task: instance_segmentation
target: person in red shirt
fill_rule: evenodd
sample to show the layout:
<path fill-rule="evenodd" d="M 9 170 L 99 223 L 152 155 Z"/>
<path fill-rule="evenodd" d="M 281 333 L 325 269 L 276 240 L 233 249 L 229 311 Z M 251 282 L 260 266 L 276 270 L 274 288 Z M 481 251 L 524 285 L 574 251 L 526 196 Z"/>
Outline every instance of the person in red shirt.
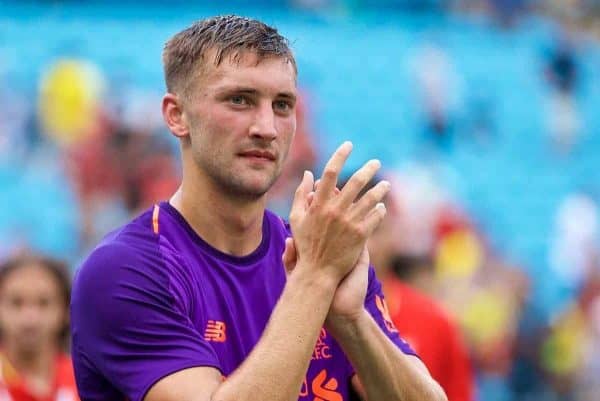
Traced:
<path fill-rule="evenodd" d="M 467 349 L 462 338 L 459 327 L 450 314 L 446 311 L 436 301 L 413 285 L 410 280 L 404 281 L 393 274 L 386 278 L 384 286 L 390 317 L 399 331 L 420 356 L 432 375 L 446 392 L 449 401 L 473 401 L 473 389 L 474 381 Z M 392 263 L 392 270 L 397 272 L 426 269 L 430 262 L 424 257 L 396 256 Z"/>
<path fill-rule="evenodd" d="M 22 256 L 7 260 L 0 267 L 0 401 L 77 401 L 78 399 L 71 360 L 65 350 L 68 338 L 68 309 L 70 289 L 70 278 L 64 265 L 54 260 L 33 256 Z"/>
<path fill-rule="evenodd" d="M 391 325 L 395 326 L 401 335 L 417 353 L 429 370 L 431 375 L 445 391 L 449 401 L 472 401 L 474 397 L 474 378 L 468 352 L 461 335 L 459 327 L 450 314 L 432 298 L 421 289 L 428 286 L 427 272 L 432 270 L 432 265 L 428 257 L 410 256 L 405 253 L 402 243 L 402 235 L 401 210 L 398 210 L 398 202 L 394 202 L 392 198 L 393 194 L 388 194 L 385 202 L 388 212 L 384 220 L 369 240 L 368 245 L 371 261 L 382 284 L 385 297 L 378 305 Z"/>

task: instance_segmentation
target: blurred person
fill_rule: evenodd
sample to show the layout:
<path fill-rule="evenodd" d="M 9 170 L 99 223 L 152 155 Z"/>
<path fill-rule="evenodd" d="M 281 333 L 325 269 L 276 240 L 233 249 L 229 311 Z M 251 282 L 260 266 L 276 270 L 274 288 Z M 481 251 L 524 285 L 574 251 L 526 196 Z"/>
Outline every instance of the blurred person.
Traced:
<path fill-rule="evenodd" d="M 528 9 L 531 2 L 530 0 L 486 0 L 490 3 L 490 8 L 496 18 L 501 25 L 508 28 L 512 27 L 517 21 Z"/>
<path fill-rule="evenodd" d="M 576 383 L 574 387 L 575 397 L 577 401 L 591 401 L 595 399 L 600 392 L 600 248 L 596 254 L 580 292 L 579 300 L 579 304 L 586 321 L 586 335 L 584 341 L 583 358 L 581 366 L 576 375 Z"/>
<path fill-rule="evenodd" d="M 517 332 L 514 347 L 514 359 L 508 380 L 512 396 L 511 399 L 515 401 L 533 401 L 547 398 L 549 389 L 547 379 L 540 362 L 540 339 L 545 338 L 548 328 L 548 323 L 546 315 L 539 305 L 530 298 L 526 303 L 524 310 L 519 320 Z"/>
<path fill-rule="evenodd" d="M 59 255 L 68 258 L 75 256 L 78 247 L 77 234 L 78 227 L 73 211 L 77 206 L 72 198 L 71 188 L 63 168 L 55 161 L 61 155 L 48 137 L 42 135 L 31 100 L 33 96 L 17 89 L 15 76 L 11 73 L 4 74 L 2 63 L 4 61 L 0 53 L 0 205 L 0 261 L 24 249 L 39 249 L 48 254 Z M 44 193 L 44 203 L 39 203 L 39 193 Z"/>
<path fill-rule="evenodd" d="M 454 316 L 456 329 L 464 336 L 462 340 L 472 367 L 471 379 L 477 382 L 478 398 L 489 400 L 508 400 L 511 396 L 507 378 L 512 369 L 517 326 L 528 290 L 528 282 L 524 274 L 490 252 L 482 235 L 477 230 L 469 217 L 446 191 L 448 184 L 441 185 L 439 172 L 410 168 L 386 178 L 393 184 L 394 191 L 385 198 L 388 213 L 382 224 L 369 240 L 377 243 L 378 250 L 370 253 L 374 267 L 384 264 L 380 259 L 389 260 L 392 249 L 401 257 L 389 264 L 392 272 L 393 263 L 397 264 L 402 279 L 423 294 L 434 298 L 450 312 L 443 312 Z M 384 291 L 391 315 L 394 308 L 393 290 L 386 289 L 383 275 Z M 410 335 L 398 328 L 412 346 Z M 386 223 L 394 218 L 397 222 L 386 229 Z M 426 355 L 420 355 L 426 363 Z"/>
<path fill-rule="evenodd" d="M 576 92 L 580 74 L 577 64 L 576 50 L 572 34 L 564 27 L 555 35 L 554 42 L 545 57 L 545 75 L 549 90 L 547 119 L 550 134 L 554 144 L 561 153 L 568 153 L 577 142 L 581 129 L 581 119 L 576 100 Z"/>
<path fill-rule="evenodd" d="M 586 15 L 590 15 L 596 2 L 595 0 L 547 0 L 538 4 L 540 10 L 559 20 L 564 24 L 568 24 L 570 28 L 582 27 L 583 20 Z"/>
<path fill-rule="evenodd" d="M 104 112 L 95 128 L 95 132 L 88 137 L 70 147 L 67 151 L 71 176 L 77 188 L 83 222 L 82 226 L 83 248 L 87 249 L 102 238 L 105 233 L 123 223 L 126 219 L 151 205 L 158 200 L 163 199 L 175 190 L 180 176 L 175 158 L 168 143 L 160 138 L 161 134 L 149 118 L 144 119 L 142 112 L 147 110 L 142 109 L 138 111 L 126 111 L 121 114 Z M 126 108 L 133 109 L 141 107 L 130 103 Z"/>
<path fill-rule="evenodd" d="M 327 163 L 318 188 L 308 170 L 298 186 L 290 214 L 290 226 L 265 208 L 266 194 L 280 173 L 296 128 L 296 64 L 286 39 L 262 22 L 232 15 L 204 19 L 171 37 L 162 53 L 168 92 L 161 103 L 164 120 L 172 133 L 180 140 L 183 169 L 182 185 L 169 201 L 159 203 L 123 227 L 109 234 L 82 265 L 75 278 L 71 309 L 74 364 L 79 392 L 83 400 L 180 401 L 191 400 L 349 400 L 354 391 L 367 400 L 446 400 L 444 394 L 413 350 L 404 342 L 376 305 L 382 297 L 380 285 L 369 265 L 366 241 L 386 212 L 380 201 L 390 187 L 383 181 L 354 203 L 358 191 L 379 169 L 380 163 L 372 159 L 356 172 L 341 191 L 335 190 L 339 174 L 353 147 L 349 142 L 342 144 Z"/>
<path fill-rule="evenodd" d="M 420 356 L 434 379 L 441 385 L 450 401 L 461 401 L 474 400 L 474 378 L 467 348 L 458 325 L 447 311 L 439 303 L 425 292 L 431 289 L 433 278 L 433 263 L 429 257 L 404 253 L 403 236 L 402 211 L 395 208 L 392 195 L 388 194 L 385 200 L 388 212 L 384 220 L 368 241 L 369 252 L 378 277 L 382 283 L 386 303 L 381 302 L 379 306 L 397 328 L 401 334 Z M 377 181 L 372 181 L 366 188 L 372 187 Z"/>
<path fill-rule="evenodd" d="M 68 340 L 68 308 L 70 288 L 70 280 L 66 267 L 62 263 L 42 257 L 34 256 L 19 256 L 6 260 L 0 267 L 0 401 L 78 401 L 71 359 L 66 352 Z"/>
<path fill-rule="evenodd" d="M 427 139 L 442 149 L 447 149 L 452 146 L 453 139 L 452 135 L 457 111 L 461 101 L 461 79 L 447 51 L 436 41 L 428 41 L 417 53 L 413 61 L 413 68 L 416 81 L 419 99 L 423 109 L 425 122 L 424 131 Z"/>
<path fill-rule="evenodd" d="M 553 393 L 558 400 L 590 401 L 597 399 L 600 388 L 600 365 L 599 360 L 600 334 L 600 253 L 596 249 L 596 256 L 590 260 L 590 265 L 574 300 L 562 311 L 553 317 L 552 325 L 541 343 L 540 358 L 540 363 L 548 379 Z"/>
<path fill-rule="evenodd" d="M 391 269 L 397 277 L 389 276 L 384 283 L 384 293 L 388 294 L 388 303 L 391 317 L 400 332 L 419 354 L 432 375 L 444 389 L 449 400 L 474 400 L 475 393 L 474 378 L 468 349 L 462 335 L 460 327 L 450 313 L 436 300 L 421 289 L 430 286 L 432 269 L 431 259 L 425 256 L 396 255 L 391 262 Z"/>
<path fill-rule="evenodd" d="M 592 196 L 584 192 L 578 191 L 569 194 L 563 199 L 556 212 L 553 232 L 550 239 L 549 265 L 557 274 L 564 286 L 569 290 L 573 291 L 580 287 L 584 278 L 590 274 L 589 270 L 596 255 L 600 241 L 600 220 L 598 206 Z"/>
<path fill-rule="evenodd" d="M 527 278 L 522 271 L 507 263 L 504 259 L 491 254 L 487 251 L 481 264 L 473 274 L 453 284 L 454 288 L 446 289 L 447 304 L 455 311 L 470 346 L 473 363 L 477 373 L 478 387 L 483 398 L 487 400 L 509 400 L 512 396 L 511 383 L 507 380 L 513 369 L 515 360 L 518 330 L 522 312 L 529 290 Z"/>

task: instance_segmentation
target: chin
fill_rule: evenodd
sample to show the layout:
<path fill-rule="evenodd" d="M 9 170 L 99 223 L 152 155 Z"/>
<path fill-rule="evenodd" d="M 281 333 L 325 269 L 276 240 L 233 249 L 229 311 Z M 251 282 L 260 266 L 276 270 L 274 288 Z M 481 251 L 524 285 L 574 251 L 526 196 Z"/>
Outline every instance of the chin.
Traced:
<path fill-rule="evenodd" d="M 244 195 L 250 198 L 254 198 L 257 199 L 262 197 L 268 192 L 271 187 L 271 185 L 256 185 L 254 186 L 249 186 L 245 188 L 245 189 L 241 191 L 240 195 L 244 196 Z"/>
<path fill-rule="evenodd" d="M 266 194 L 274 184 L 276 177 L 272 176 L 273 175 L 268 176 L 264 176 L 258 177 L 254 176 L 254 177 L 249 176 L 247 177 L 240 177 L 233 185 L 237 190 L 233 192 L 237 192 L 242 196 L 246 196 L 250 197 L 259 198 Z"/>
<path fill-rule="evenodd" d="M 265 195 L 269 191 L 270 186 L 262 183 L 251 182 L 244 182 L 237 180 L 234 182 L 223 183 L 222 188 L 224 188 L 224 192 L 228 193 L 233 196 L 240 198 L 253 200 L 258 199 Z"/>
<path fill-rule="evenodd" d="M 22 341 L 17 345 L 18 349 L 18 354 L 25 358 L 36 356 L 40 351 L 41 345 L 41 341 L 36 339 L 31 341 Z"/>

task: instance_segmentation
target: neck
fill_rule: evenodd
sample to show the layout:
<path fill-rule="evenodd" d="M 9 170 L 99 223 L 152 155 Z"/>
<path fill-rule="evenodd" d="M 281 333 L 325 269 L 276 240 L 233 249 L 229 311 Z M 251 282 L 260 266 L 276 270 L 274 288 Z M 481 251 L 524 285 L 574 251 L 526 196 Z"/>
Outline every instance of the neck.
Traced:
<path fill-rule="evenodd" d="M 182 185 L 170 200 L 171 205 L 178 210 L 198 235 L 209 244 L 220 251 L 235 256 L 244 256 L 250 254 L 260 245 L 262 238 L 262 227 L 266 202 L 266 196 L 251 201 L 230 195 L 218 190 L 206 180 L 201 181 L 197 178 L 185 180 L 185 175 Z M 199 181 L 207 185 L 198 185 Z"/>
<path fill-rule="evenodd" d="M 19 374 L 27 379 L 40 383 L 38 386 L 42 392 L 46 387 L 51 385 L 54 372 L 54 362 L 57 355 L 57 351 L 53 344 L 48 344 L 36 350 L 30 350 L 23 352 L 19 346 L 11 345 L 7 342 L 4 349 L 5 354 L 10 363 Z"/>

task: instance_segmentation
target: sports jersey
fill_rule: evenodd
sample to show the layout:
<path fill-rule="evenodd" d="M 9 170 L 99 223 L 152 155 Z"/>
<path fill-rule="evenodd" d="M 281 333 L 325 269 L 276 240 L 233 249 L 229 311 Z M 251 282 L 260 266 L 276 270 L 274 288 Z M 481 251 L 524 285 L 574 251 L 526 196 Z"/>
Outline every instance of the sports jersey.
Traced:
<path fill-rule="evenodd" d="M 46 394 L 42 395 L 37 394 L 31 390 L 23 376 L 17 371 L 4 354 L 0 353 L 0 401 L 78 401 L 77 393 L 72 365 L 70 357 L 65 354 L 60 354 L 56 357 L 53 369 L 54 375 L 51 385 L 50 391 Z"/>
<path fill-rule="evenodd" d="M 251 253 L 241 257 L 226 254 L 214 248 L 197 235 L 180 213 L 167 202 L 161 202 L 121 228 L 111 233 L 97 246 L 78 271 L 74 281 L 71 304 L 72 350 L 77 384 L 82 400 L 120 400 L 141 401 L 154 383 L 166 376 L 182 369 L 199 366 L 215 367 L 227 378 L 248 355 L 259 340 L 285 285 L 286 273 L 281 260 L 285 239 L 291 235 L 289 227 L 281 218 L 268 211 L 264 213 L 261 244 Z M 350 379 L 355 372 L 339 345 L 326 330 L 322 329 L 314 349 L 306 376 L 299 393 L 299 400 L 345 401 L 350 399 Z M 390 319 L 384 316 L 383 297 L 380 285 L 371 268 L 365 305 L 382 329 L 404 353 L 415 353 L 399 336 Z"/>

